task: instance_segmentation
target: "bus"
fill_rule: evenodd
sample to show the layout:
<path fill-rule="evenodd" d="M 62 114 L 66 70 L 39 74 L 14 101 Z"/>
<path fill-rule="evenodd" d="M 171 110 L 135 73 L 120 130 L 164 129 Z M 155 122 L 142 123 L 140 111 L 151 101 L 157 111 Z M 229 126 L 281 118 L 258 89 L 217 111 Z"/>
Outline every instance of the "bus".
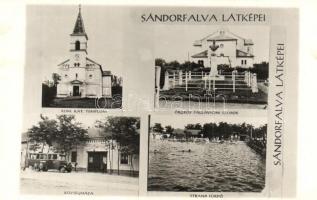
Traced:
<path fill-rule="evenodd" d="M 29 153 L 27 159 L 26 167 L 31 167 L 35 170 L 40 171 L 57 170 L 61 172 L 70 172 L 72 171 L 72 167 L 71 163 L 67 163 L 66 159 L 66 155 L 62 154 L 52 153 Z"/>

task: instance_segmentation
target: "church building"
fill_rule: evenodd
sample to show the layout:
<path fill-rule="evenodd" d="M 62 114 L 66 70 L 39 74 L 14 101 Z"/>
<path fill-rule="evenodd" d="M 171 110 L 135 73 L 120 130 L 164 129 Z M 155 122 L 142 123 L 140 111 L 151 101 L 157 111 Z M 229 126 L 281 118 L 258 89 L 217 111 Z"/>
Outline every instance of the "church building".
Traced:
<path fill-rule="evenodd" d="M 229 31 L 230 30 L 221 29 L 205 37 L 200 40 L 195 41 L 193 45 L 200 49 L 197 53 L 191 56 L 193 61 L 206 67 L 211 67 L 212 64 L 217 66 L 222 65 L 228 65 L 229 67 L 233 67 L 252 68 L 254 60 L 253 49 L 253 41 L 250 39 L 246 39 L 239 36 Z M 211 61 L 210 59 L 211 55 L 217 58 L 214 60 L 218 63 L 210 63 Z M 212 48 L 212 51 L 209 49 Z"/>
<path fill-rule="evenodd" d="M 57 86 L 57 97 L 62 98 L 67 97 L 90 98 L 104 97 L 108 98 L 112 98 L 112 75 L 110 71 L 104 71 L 101 65 L 92 59 L 88 58 L 88 36 L 85 31 L 84 24 L 81 13 L 81 8 L 79 8 L 79 12 L 75 24 L 73 31 L 70 35 L 70 45 L 69 58 L 58 65 L 58 75 L 60 76 L 60 80 Z"/>

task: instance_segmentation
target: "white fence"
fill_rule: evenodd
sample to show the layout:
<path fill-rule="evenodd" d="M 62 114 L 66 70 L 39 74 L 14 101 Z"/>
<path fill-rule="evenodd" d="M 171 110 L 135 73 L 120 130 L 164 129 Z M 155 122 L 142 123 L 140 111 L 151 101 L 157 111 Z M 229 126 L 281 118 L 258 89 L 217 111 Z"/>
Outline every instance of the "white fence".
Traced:
<path fill-rule="evenodd" d="M 235 70 L 230 73 L 223 73 L 219 75 L 213 75 L 208 72 L 199 72 L 183 71 L 180 70 L 176 71 L 171 72 L 165 71 L 164 85 L 162 89 L 163 91 L 180 88 L 186 91 L 193 89 L 204 89 L 209 91 L 224 90 L 232 90 L 232 92 L 236 92 L 238 90 L 250 90 L 254 93 L 258 93 L 257 78 L 256 74 L 248 71 L 242 72 L 244 73 L 239 73 Z"/>

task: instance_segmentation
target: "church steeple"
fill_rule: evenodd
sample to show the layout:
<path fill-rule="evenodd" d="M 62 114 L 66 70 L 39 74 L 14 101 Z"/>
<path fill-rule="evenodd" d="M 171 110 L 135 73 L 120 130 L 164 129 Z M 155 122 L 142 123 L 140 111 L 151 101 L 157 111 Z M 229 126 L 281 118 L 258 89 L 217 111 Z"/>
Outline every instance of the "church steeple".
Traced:
<path fill-rule="evenodd" d="M 77 18 L 75 24 L 72 34 L 70 34 L 71 38 L 71 43 L 70 41 L 71 46 L 70 51 L 76 53 L 77 56 L 83 52 L 87 54 L 87 45 L 88 37 L 85 31 L 83 20 L 81 13 L 81 7 L 79 4 L 79 10 Z"/>
<path fill-rule="evenodd" d="M 73 36 L 85 36 L 88 41 L 88 37 L 85 31 L 84 25 L 81 13 L 81 7 L 79 4 L 79 10 L 77 18 L 75 24 L 73 31 L 74 32 L 70 35 Z"/>

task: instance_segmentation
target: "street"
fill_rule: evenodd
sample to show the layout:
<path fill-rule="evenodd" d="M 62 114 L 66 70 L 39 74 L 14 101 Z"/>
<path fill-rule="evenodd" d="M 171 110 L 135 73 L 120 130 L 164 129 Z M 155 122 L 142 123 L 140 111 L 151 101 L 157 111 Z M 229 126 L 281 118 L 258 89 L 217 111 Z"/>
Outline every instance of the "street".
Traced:
<path fill-rule="evenodd" d="M 100 173 L 74 172 L 69 173 L 51 172 L 38 172 L 26 169 L 26 170 L 21 172 L 21 179 L 20 188 L 22 194 L 28 194 L 63 195 L 67 194 L 96 195 L 138 195 L 138 178 L 132 177 L 104 174 Z"/>

